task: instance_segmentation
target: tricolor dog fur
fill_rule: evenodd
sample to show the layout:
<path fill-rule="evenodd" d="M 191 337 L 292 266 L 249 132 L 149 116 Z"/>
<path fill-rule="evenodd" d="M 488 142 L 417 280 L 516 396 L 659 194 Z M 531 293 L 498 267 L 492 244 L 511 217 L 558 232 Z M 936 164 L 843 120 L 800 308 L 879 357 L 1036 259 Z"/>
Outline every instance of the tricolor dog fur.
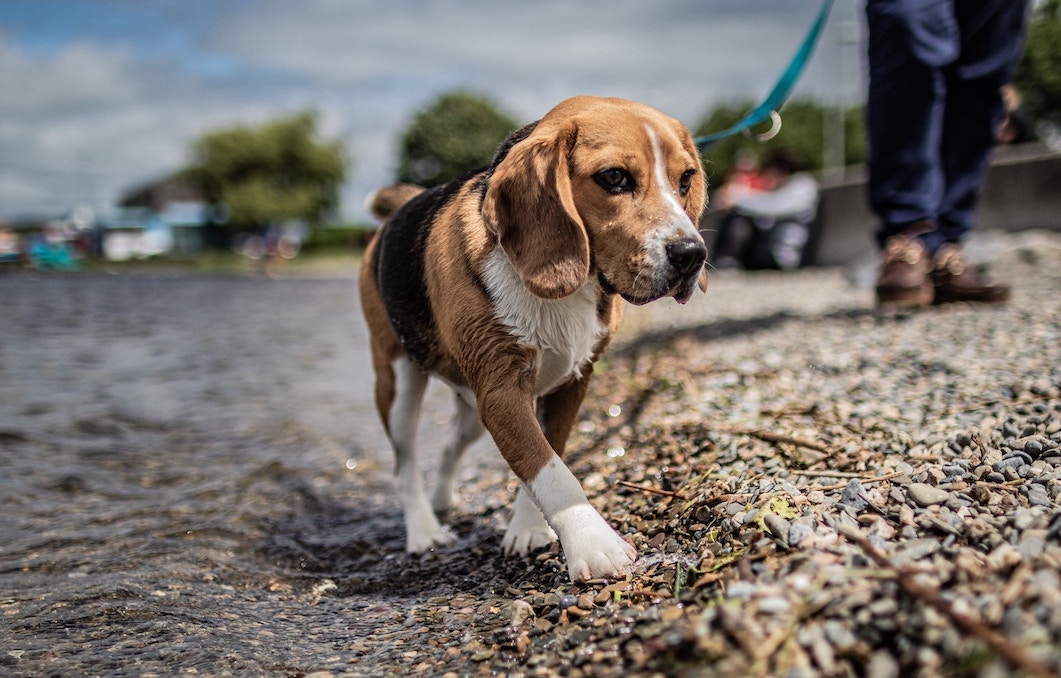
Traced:
<path fill-rule="evenodd" d="M 455 539 L 436 517 L 451 507 L 455 473 L 461 453 L 486 429 L 521 484 L 502 545 L 506 553 L 522 554 L 560 539 L 572 581 L 617 577 L 630 570 L 637 553 L 589 503 L 579 482 L 562 460 L 567 439 L 587 389 L 593 365 L 620 323 L 623 300 L 639 305 L 668 296 L 684 304 L 698 286 L 706 290 L 706 247 L 696 225 L 706 202 L 706 184 L 699 154 L 686 127 L 648 106 L 625 100 L 582 96 L 563 101 L 539 120 L 513 133 L 500 147 L 491 165 L 428 191 L 403 184 L 379 190 L 369 203 L 383 224 L 366 251 L 360 279 L 361 301 L 370 332 L 377 408 L 396 455 L 397 490 L 403 507 L 408 552 L 424 552 Z M 437 486 L 429 499 L 418 469 L 415 435 L 422 397 L 431 374 L 453 387 L 457 411 L 452 439 L 443 450 Z"/>

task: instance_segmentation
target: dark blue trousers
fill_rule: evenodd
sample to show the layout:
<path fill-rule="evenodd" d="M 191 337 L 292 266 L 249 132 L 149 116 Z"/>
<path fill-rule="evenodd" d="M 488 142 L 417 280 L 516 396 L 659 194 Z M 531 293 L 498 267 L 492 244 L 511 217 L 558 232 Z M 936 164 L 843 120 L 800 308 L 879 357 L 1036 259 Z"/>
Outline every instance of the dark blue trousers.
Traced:
<path fill-rule="evenodd" d="M 1000 88 L 1011 79 L 1023 49 L 1029 0 L 867 0 L 869 78 L 867 121 L 869 148 L 869 203 L 881 221 L 878 243 L 924 220 L 936 229 L 921 236 L 932 254 L 945 242 L 958 242 L 972 229 L 978 195 L 1002 111 Z"/>

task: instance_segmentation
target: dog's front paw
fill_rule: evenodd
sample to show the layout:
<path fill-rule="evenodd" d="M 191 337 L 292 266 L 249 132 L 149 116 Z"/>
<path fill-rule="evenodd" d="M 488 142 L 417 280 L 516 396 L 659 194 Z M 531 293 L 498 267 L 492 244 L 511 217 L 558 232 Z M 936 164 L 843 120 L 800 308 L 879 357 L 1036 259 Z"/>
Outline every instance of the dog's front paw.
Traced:
<path fill-rule="evenodd" d="M 565 547 L 570 578 L 574 582 L 579 582 L 602 578 L 617 578 L 627 573 L 636 559 L 636 550 L 612 530 L 611 535 L 602 535 L 594 544 L 579 544 L 569 549 Z"/>
<path fill-rule="evenodd" d="M 522 555 L 550 544 L 557 539 L 557 535 L 544 521 L 541 525 L 518 527 L 513 524 L 510 525 L 504 536 L 502 543 L 503 550 L 506 555 Z"/>
<path fill-rule="evenodd" d="M 513 508 L 513 514 L 501 544 L 506 555 L 523 554 L 550 544 L 557 539 L 557 535 L 547 522 L 541 512 L 528 498 L 521 489 Z"/>
<path fill-rule="evenodd" d="M 637 557 L 636 549 L 620 537 L 595 510 L 587 504 L 582 507 L 571 507 L 582 514 L 574 521 L 575 529 L 561 533 L 561 542 L 567 559 L 570 578 L 574 582 L 584 581 L 601 578 L 616 578 L 628 573 Z M 569 522 L 572 518 L 571 511 L 565 517 Z"/>

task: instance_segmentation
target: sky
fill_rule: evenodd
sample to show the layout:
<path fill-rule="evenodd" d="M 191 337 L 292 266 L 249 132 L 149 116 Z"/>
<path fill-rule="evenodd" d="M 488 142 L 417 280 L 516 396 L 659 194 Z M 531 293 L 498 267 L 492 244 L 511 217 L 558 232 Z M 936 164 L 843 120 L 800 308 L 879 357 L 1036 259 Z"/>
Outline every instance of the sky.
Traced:
<path fill-rule="evenodd" d="M 484 96 L 521 123 L 536 120 L 562 99 L 581 93 L 640 100 L 694 127 L 715 104 L 764 97 L 794 53 L 821 5 L 818 0 L 297 0 L 4 0 L 0 5 L 0 218 L 22 215 L 59 215 L 84 202 L 106 215 L 134 187 L 166 176 L 189 164 L 191 143 L 205 132 L 238 125 L 256 124 L 311 108 L 318 110 L 322 138 L 342 140 L 352 164 L 341 194 L 343 220 L 367 220 L 363 204 L 369 192 L 393 180 L 400 134 L 414 116 L 444 92 L 463 89 Z M 859 0 L 836 0 L 823 38 L 794 95 L 851 101 L 861 97 L 862 17 Z"/>

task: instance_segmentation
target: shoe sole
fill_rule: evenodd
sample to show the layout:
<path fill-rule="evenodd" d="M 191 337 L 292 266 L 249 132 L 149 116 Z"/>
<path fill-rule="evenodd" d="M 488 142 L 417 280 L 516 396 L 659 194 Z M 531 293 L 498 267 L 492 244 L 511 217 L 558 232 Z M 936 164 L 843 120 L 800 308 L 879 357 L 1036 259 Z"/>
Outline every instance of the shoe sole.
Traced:
<path fill-rule="evenodd" d="M 999 304 L 1007 302 L 1010 298 L 1010 294 L 1009 290 L 998 290 L 995 291 L 973 295 L 950 294 L 937 292 L 933 299 L 933 305 L 964 302 L 988 304 Z"/>
<path fill-rule="evenodd" d="M 932 305 L 934 298 L 934 291 L 932 287 L 926 286 L 913 288 L 907 287 L 898 288 L 892 287 L 881 287 L 877 286 L 876 291 L 877 306 L 882 307 L 905 308 L 905 309 L 926 307 Z"/>

